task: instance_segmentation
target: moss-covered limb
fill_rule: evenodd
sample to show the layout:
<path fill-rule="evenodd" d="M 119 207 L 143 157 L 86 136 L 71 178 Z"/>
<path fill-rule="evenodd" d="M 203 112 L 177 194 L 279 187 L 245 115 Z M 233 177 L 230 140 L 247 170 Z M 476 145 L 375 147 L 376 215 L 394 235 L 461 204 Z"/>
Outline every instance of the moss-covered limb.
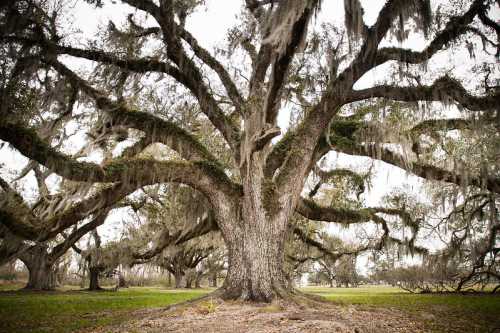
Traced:
<path fill-rule="evenodd" d="M 327 123 L 325 115 L 318 111 L 325 105 L 320 101 L 307 115 L 301 125 L 291 132 L 286 134 L 284 138 L 274 146 L 266 161 L 265 170 L 265 174 L 268 178 L 273 177 L 279 193 L 290 194 L 294 197 L 302 191 L 303 181 L 310 170 L 315 151 L 315 147 Z M 274 174 L 278 167 L 280 172 L 276 175 Z M 300 179 L 302 181 L 296 182 Z"/>
<path fill-rule="evenodd" d="M 61 176 L 69 180 L 93 183 L 98 182 L 120 182 L 137 186 L 142 186 L 164 182 L 180 182 L 209 193 L 216 190 L 225 191 L 232 194 L 239 191 L 237 185 L 231 182 L 220 166 L 215 162 L 198 161 L 193 163 L 168 161 L 162 162 L 148 159 L 114 160 L 103 166 L 97 164 L 77 161 L 70 156 L 60 153 L 41 140 L 33 130 L 27 129 L 15 124 L 0 124 L 0 139 L 9 142 L 25 156 L 36 161 Z"/>
<path fill-rule="evenodd" d="M 224 138 L 235 154 L 239 152 L 239 143 L 241 136 L 239 126 L 228 117 L 225 114 L 218 104 L 205 81 L 204 77 L 200 68 L 191 57 L 184 49 L 174 16 L 174 3 L 167 1 L 157 10 L 150 12 L 155 18 L 161 27 L 163 35 L 163 41 L 166 45 L 166 53 L 168 57 L 179 69 L 183 76 L 176 80 L 190 90 L 193 95 L 197 98 L 201 110 L 208 118 L 215 128 L 219 130 Z M 144 3 L 141 1 L 129 0 L 129 3 L 133 6 L 140 9 L 144 8 Z M 152 4 L 151 6 L 147 6 L 149 10 L 156 5 Z"/>
<path fill-rule="evenodd" d="M 39 38 L 38 39 L 26 37 L 8 36 L 4 36 L 0 39 L 10 42 L 16 42 L 34 45 L 38 45 L 54 54 L 65 55 L 81 58 L 105 64 L 113 65 L 129 71 L 139 73 L 158 72 L 167 74 L 177 79 L 181 77 L 182 75 L 176 67 L 164 62 L 158 61 L 151 58 L 129 58 L 123 59 L 111 53 L 96 49 L 84 49 L 61 45 L 59 45 L 48 40 Z"/>
<path fill-rule="evenodd" d="M 79 162 L 73 159 L 69 156 L 61 153 L 57 151 L 41 139 L 34 130 L 25 128 L 17 124 L 3 122 L 0 126 L 0 139 L 8 142 L 25 156 L 47 167 L 65 178 L 77 181 L 102 182 L 106 181 L 106 176 L 104 170 L 96 164 L 84 162 Z"/>
<path fill-rule="evenodd" d="M 384 48 L 378 49 L 379 43 L 387 33 L 397 17 L 410 6 L 417 8 L 415 1 L 408 1 L 395 0 L 387 2 L 380 12 L 376 22 L 365 34 L 364 44 L 355 60 L 345 69 L 329 87 L 329 93 L 335 96 L 346 96 L 346 92 L 351 91 L 354 83 L 370 70 L 390 60 L 394 60 L 403 61 L 409 63 L 420 63 L 429 59 L 444 46 L 464 33 L 467 25 L 471 23 L 476 16 L 487 11 L 489 5 L 485 5 L 483 0 L 476 0 L 472 3 L 467 12 L 460 16 L 452 17 L 443 30 L 437 34 L 435 38 L 431 43 L 428 48 L 421 52 L 415 52 L 398 48 Z M 424 33 L 427 28 L 428 23 L 423 22 Z M 426 16 L 425 13 L 421 13 L 422 18 Z"/>
<path fill-rule="evenodd" d="M 370 209 L 350 210 L 350 209 L 331 207 L 324 207 L 320 206 L 313 201 L 308 199 L 302 198 L 297 205 L 296 212 L 308 219 L 317 221 L 332 222 L 346 225 L 370 222 L 375 214 L 375 212 Z"/>
<path fill-rule="evenodd" d="M 500 42 L 500 24 L 497 23 L 487 16 L 487 12 L 485 11 L 481 11 L 478 16 L 480 20 L 484 25 L 492 30 L 496 32 L 497 38 L 497 42 Z M 500 48 L 498 45 L 497 48 L 497 58 L 500 54 Z"/>
<path fill-rule="evenodd" d="M 336 178 L 350 178 L 353 185 L 357 187 L 358 196 L 365 191 L 365 183 L 367 176 L 355 172 L 349 169 L 334 169 L 329 171 L 325 171 L 317 167 L 313 168 L 314 172 L 320 179 L 316 186 L 310 191 L 308 195 L 310 198 L 314 197 L 319 189 L 323 183 L 327 182 L 331 179 Z"/>
<path fill-rule="evenodd" d="M 278 31 L 283 31 L 280 36 L 276 37 L 270 36 L 268 38 L 280 40 L 268 42 L 275 45 L 276 52 L 276 56 L 273 61 L 266 99 L 264 106 L 264 111 L 266 123 L 275 124 L 281 102 L 281 97 L 283 86 L 287 77 L 288 71 L 296 53 L 304 42 L 306 37 L 310 19 L 314 12 L 316 7 L 320 6 L 321 1 L 315 0 L 311 0 L 293 3 L 282 3 L 278 5 L 278 9 L 271 15 L 277 16 L 271 18 L 271 25 L 276 24 L 279 26 L 269 28 Z M 284 15 L 289 21 L 289 28 L 284 29 L 278 25 L 282 24 L 281 20 Z"/>
<path fill-rule="evenodd" d="M 96 100 L 97 105 L 110 116 L 110 120 L 114 126 L 120 125 L 137 129 L 142 131 L 146 134 L 146 138 L 150 143 L 157 142 L 164 143 L 176 151 L 187 160 L 196 159 L 203 159 L 211 161 L 216 161 L 216 159 L 201 142 L 200 142 L 191 134 L 173 122 L 164 120 L 152 114 L 145 112 L 130 110 L 125 104 L 115 102 L 106 97 L 103 93 L 94 88 L 86 81 L 82 79 L 75 73 L 58 61 L 52 60 L 50 62 L 59 72 L 67 77 L 77 86 Z"/>
<path fill-rule="evenodd" d="M 363 75 L 376 66 L 375 60 L 377 52 L 378 46 L 382 40 L 386 35 L 396 19 L 404 8 L 409 5 L 409 1 L 397 0 L 387 1 L 379 13 L 375 24 L 368 29 L 364 34 L 364 42 L 357 56 L 347 68 L 336 78 L 328 85 L 328 93 L 332 96 L 343 96 L 352 89 L 353 86 Z M 323 112 L 333 112 L 333 109 L 327 108 Z"/>
<path fill-rule="evenodd" d="M 466 184 L 480 188 L 484 188 L 496 193 L 500 193 L 500 177 L 488 176 L 482 177 L 478 175 L 469 175 L 465 178 L 462 174 L 422 162 L 417 161 L 409 162 L 401 155 L 386 148 L 379 149 L 373 144 L 369 145 L 356 145 L 349 147 L 336 147 L 337 151 L 350 155 L 365 156 L 383 161 L 390 164 L 398 167 L 424 179 L 442 181 L 459 185 Z"/>
<path fill-rule="evenodd" d="M 447 119 L 433 119 L 425 120 L 419 123 L 412 128 L 409 131 L 412 136 L 416 137 L 423 134 L 431 134 L 435 132 L 442 131 L 458 130 L 471 129 L 474 125 L 474 121 L 466 119 L 460 118 L 451 118 Z"/>
<path fill-rule="evenodd" d="M 348 249 L 332 249 L 322 242 L 313 238 L 298 226 L 293 227 L 293 231 L 300 241 L 307 245 L 312 247 L 319 251 L 322 255 L 336 260 L 344 256 L 355 256 L 367 251 L 380 250 L 388 243 L 398 244 L 407 247 L 412 251 L 420 253 L 427 253 L 427 250 L 422 247 L 416 247 L 411 244 L 409 240 L 402 240 L 389 236 L 389 230 L 384 219 L 384 223 L 383 226 L 384 232 L 379 238 L 371 241 L 364 245 L 360 245 L 354 248 Z"/>
<path fill-rule="evenodd" d="M 146 137 L 139 139 L 137 142 L 130 146 L 125 148 L 119 156 L 120 158 L 124 158 L 127 159 L 136 157 L 138 155 L 151 145 L 153 142 L 151 137 Z"/>
<path fill-rule="evenodd" d="M 472 111 L 482 111 L 495 110 L 500 107 L 500 92 L 480 97 L 471 95 L 457 80 L 445 76 L 438 79 L 430 86 L 408 87 L 401 87 L 386 85 L 382 85 L 352 92 L 347 98 L 349 102 L 359 101 L 378 97 L 393 100 L 409 102 L 428 101 L 434 101 L 448 103 L 455 102 Z"/>
<path fill-rule="evenodd" d="M 118 118 L 124 122 L 124 125 L 134 126 L 134 128 L 145 131 L 150 135 L 155 134 L 159 136 L 158 140 L 164 140 L 165 142 L 178 140 L 190 146 L 191 150 L 196 149 L 200 149 L 200 155 L 209 160 L 214 160 L 214 157 L 191 135 L 174 123 L 166 121 L 147 113 L 137 114 L 132 115 L 128 109 L 124 106 L 107 100 L 106 103 L 100 101 L 107 106 L 106 111 L 114 111 L 113 116 Z M 65 46 L 58 45 L 45 40 L 28 40 L 31 42 L 37 42 L 52 52 L 59 54 L 64 54 L 96 61 L 101 63 L 114 65 L 127 70 L 141 73 L 145 73 L 153 71 L 165 73 L 173 77 L 179 81 L 186 81 L 182 74 L 177 68 L 166 63 L 150 59 L 121 59 L 111 54 L 98 50 L 81 49 Z M 102 100 L 105 95 L 91 88 L 89 84 L 84 80 L 75 80 L 84 91 L 88 93 L 95 99 L 98 95 Z M 235 97 L 241 105 L 243 100 L 226 71 L 223 82 L 229 86 L 228 80 L 232 83 L 230 96 Z M 58 70 L 71 78 L 75 79 L 76 75 L 63 65 L 52 60 L 51 63 Z M 208 52 L 199 46 L 194 38 L 188 32 L 184 31 L 186 36 L 199 52 L 203 51 L 210 56 Z M 219 69 L 218 73 L 225 69 L 213 57 L 213 59 L 220 67 L 214 66 Z M 145 124 L 140 122 L 140 120 L 147 120 Z M 165 140 L 165 136 L 170 137 L 170 140 Z M 184 151 L 188 149 L 180 149 Z"/>
<path fill-rule="evenodd" d="M 264 171 L 264 175 L 268 178 L 272 178 L 274 173 L 281 165 L 285 159 L 289 151 L 293 145 L 295 134 L 293 131 L 288 131 L 279 142 L 274 145 L 273 149 L 266 159 L 266 163 Z"/>
<path fill-rule="evenodd" d="M 206 115 L 215 127 L 221 132 L 223 136 L 232 148 L 236 149 L 240 134 L 238 127 L 225 115 L 207 89 L 199 72 L 197 76 L 198 82 L 194 76 L 198 72 L 191 72 L 185 68 L 176 79 L 187 87 L 195 96 L 198 100 L 201 109 Z M 76 86 L 77 86 L 88 95 L 96 100 L 98 107 L 108 112 L 113 111 L 120 113 L 130 111 L 122 104 L 115 103 L 108 98 L 104 94 L 93 87 L 85 80 L 80 77 L 63 64 L 55 59 L 50 57 L 43 59 L 56 70 L 70 80 Z M 149 116 L 148 120 L 160 120 L 160 118 L 144 113 L 145 115 Z M 200 145 L 199 143 L 192 145 L 192 148 Z M 188 143 L 192 143 L 192 136 Z"/>
<path fill-rule="evenodd" d="M 309 246 L 311 246 L 319 251 L 323 256 L 327 256 L 335 260 L 345 255 L 351 255 L 359 253 L 354 250 L 350 251 L 346 250 L 344 251 L 340 251 L 333 249 L 328 248 L 328 246 L 317 240 L 313 238 L 306 232 L 297 226 L 293 226 L 293 232 L 300 241 Z M 308 258 L 303 261 L 310 259 Z M 320 258 L 315 258 L 318 259 Z"/>
<path fill-rule="evenodd" d="M 346 254 L 356 254 L 370 250 L 380 250 L 389 243 L 397 244 L 408 248 L 411 253 L 427 253 L 427 249 L 414 245 L 419 229 L 419 222 L 412 219 L 409 213 L 401 209 L 393 209 L 374 207 L 355 210 L 331 207 L 322 207 L 310 200 L 302 198 L 295 211 L 308 219 L 326 222 L 332 222 L 347 225 L 371 222 L 381 226 L 383 233 L 378 239 L 370 241 L 368 244 L 360 246 Z M 398 216 L 404 225 L 412 228 L 412 234 L 411 238 L 401 240 L 390 236 L 390 230 L 388 222 L 378 214 Z M 307 243 L 316 247 L 320 250 L 324 252 L 323 246 L 319 241 L 303 239 Z"/>
<path fill-rule="evenodd" d="M 139 187 L 118 183 L 106 187 L 93 195 L 79 202 L 49 218 L 45 223 L 45 229 L 37 237 L 38 240 L 43 241 L 54 238 L 58 234 L 69 228 L 90 215 L 100 214 L 108 208 L 114 206 L 127 196 L 137 190 Z"/>
<path fill-rule="evenodd" d="M 474 18 L 487 10 L 484 1 L 475 1 L 463 15 L 451 17 L 444 29 L 437 33 L 436 35 L 429 45 L 422 51 L 418 52 L 407 49 L 395 48 L 396 47 L 381 48 L 378 52 L 376 60 L 376 65 L 382 64 L 390 60 L 402 61 L 411 64 L 415 64 L 422 63 L 428 60 L 439 51 L 448 45 L 452 41 L 465 34 L 468 30 L 467 26 L 473 22 Z"/>
<path fill-rule="evenodd" d="M 41 225 L 41 221 L 36 217 L 20 195 L 16 191 L 12 189 L 6 181 L 0 177 L 0 224 L 2 224 L 15 234 L 27 238 L 36 237 L 38 229 Z"/>
<path fill-rule="evenodd" d="M 302 197 L 296 208 L 296 212 L 308 219 L 312 220 L 337 223 L 346 225 L 370 222 L 381 223 L 380 217 L 376 214 L 382 214 L 396 216 L 400 218 L 404 225 L 409 226 L 413 228 L 417 222 L 413 220 L 409 213 L 401 209 L 395 209 L 380 207 L 374 207 L 364 208 L 356 210 L 352 209 L 320 206 L 313 201 Z"/>
<path fill-rule="evenodd" d="M 118 105 L 111 103 L 111 109 L 107 109 L 114 125 L 121 125 L 137 129 L 146 133 L 145 140 L 150 143 L 159 142 L 168 146 L 180 154 L 185 160 L 205 160 L 213 162 L 217 162 L 216 157 L 193 135 L 173 122 L 164 120 L 146 112 L 136 111 L 129 110 L 125 105 Z"/>
<path fill-rule="evenodd" d="M 157 239 L 157 242 L 153 248 L 143 253 L 133 253 L 132 256 L 137 263 L 143 263 L 143 262 L 151 259 L 160 253 L 166 248 L 171 245 L 180 245 L 192 239 L 200 237 L 213 231 L 219 230 L 217 223 L 214 218 L 213 214 L 209 213 L 208 216 L 199 223 L 187 230 L 180 230 L 171 235 L 168 229 L 166 229 L 162 232 Z"/>
<path fill-rule="evenodd" d="M 78 228 L 69 234 L 64 240 L 64 241 L 57 245 L 50 251 L 49 255 L 53 261 L 57 260 L 59 258 L 63 255 L 77 242 L 84 236 L 88 233 L 104 223 L 109 213 L 109 209 L 106 209 L 98 214 L 89 222 Z"/>

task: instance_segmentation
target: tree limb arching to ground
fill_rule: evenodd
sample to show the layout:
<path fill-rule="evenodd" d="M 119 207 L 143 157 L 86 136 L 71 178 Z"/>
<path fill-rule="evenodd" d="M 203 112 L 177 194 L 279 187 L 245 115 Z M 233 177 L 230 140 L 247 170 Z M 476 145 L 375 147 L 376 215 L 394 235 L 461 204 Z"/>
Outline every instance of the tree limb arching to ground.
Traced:
<path fill-rule="evenodd" d="M 2 89 L 0 138 L 22 154 L 67 180 L 91 184 L 108 184 L 106 190 L 120 193 L 101 202 L 101 209 L 141 187 L 159 183 L 181 183 L 199 191 L 207 197 L 229 252 L 228 274 L 221 291 L 224 298 L 263 301 L 290 297 L 293 293 L 284 274 L 285 245 L 293 214 L 297 212 L 309 218 L 346 224 L 371 222 L 384 226 L 382 214 L 398 215 L 404 223 L 410 224 L 404 213 L 370 208 L 349 212 L 330 207 L 322 207 L 301 197 L 307 179 L 319 160 L 330 151 L 367 156 L 387 162 L 423 178 L 480 187 L 499 193 L 498 175 L 486 175 L 473 171 L 464 182 L 457 171 L 404 158 L 377 142 L 370 142 L 354 134 L 363 123 L 360 110 L 350 117 L 360 116 L 357 120 L 344 120 L 340 113 L 351 105 L 373 98 L 406 102 L 433 102 L 455 103 L 471 113 L 498 113 L 500 98 L 498 90 L 483 92 L 469 91 L 458 81 L 445 76 L 429 85 L 419 83 L 413 86 L 382 85 L 355 91 L 354 86 L 368 71 L 393 60 L 404 65 L 423 63 L 477 26 L 491 35 L 495 24 L 488 16 L 494 1 L 482 0 L 469 1 L 466 11 L 451 17 L 442 29 L 432 19 L 429 1 L 387 0 L 371 27 L 363 22 L 362 8 L 346 0 L 347 18 L 345 24 L 349 41 L 349 56 L 330 54 L 322 90 L 308 97 L 314 101 L 302 111 L 302 121 L 278 139 L 273 140 L 283 129 L 277 128 L 278 114 L 285 112 L 284 102 L 289 98 L 285 93 L 292 80 L 291 74 L 300 55 L 312 45 L 307 43 L 309 30 L 315 14 L 321 11 L 321 0 L 293 1 L 245 1 L 246 8 L 252 15 L 258 33 L 245 42 L 247 50 L 256 50 L 257 57 L 253 60 L 249 82 L 240 85 L 221 60 L 202 47 L 186 29 L 174 0 L 123 0 L 127 4 L 156 23 L 150 33 L 131 34 L 114 26 L 109 29 L 133 39 L 153 38 L 163 46 L 156 57 L 142 56 L 140 50 L 126 54 L 99 48 L 67 45 L 56 24 L 57 17 L 48 12 L 45 4 L 28 0 L 2 7 L 1 38 L 2 47 L 19 50 L 16 61 L 30 62 L 31 66 L 13 66 L 10 78 Z M 33 68 L 59 76 L 80 93 L 78 97 L 90 105 L 94 113 L 108 118 L 111 126 L 137 130 L 144 136 L 138 151 L 154 143 L 162 143 L 180 156 L 166 161 L 149 157 L 111 158 L 102 164 L 81 161 L 56 149 L 26 122 L 10 115 L 23 113 L 19 98 L 11 89 L 23 81 L 15 79 L 22 74 L 31 78 Z M 172 81 L 190 94 L 212 130 L 223 144 L 226 160 L 222 162 L 222 153 L 216 153 L 188 129 L 134 105 L 131 94 L 125 97 L 108 91 L 105 83 L 70 68 L 67 57 L 90 60 L 102 67 L 127 75 L 155 74 Z M 2 224 L 18 236 L 33 239 L 39 237 L 36 220 L 26 209 L 13 209 L 18 198 L 4 191 L 0 215 Z M 399 39 L 405 39 L 405 25 L 410 19 L 431 44 L 422 52 L 380 47 L 381 41 L 394 31 Z M 57 231 L 69 227 L 79 220 L 74 218 L 54 224 Z M 101 1 L 91 1 L 99 8 Z"/>

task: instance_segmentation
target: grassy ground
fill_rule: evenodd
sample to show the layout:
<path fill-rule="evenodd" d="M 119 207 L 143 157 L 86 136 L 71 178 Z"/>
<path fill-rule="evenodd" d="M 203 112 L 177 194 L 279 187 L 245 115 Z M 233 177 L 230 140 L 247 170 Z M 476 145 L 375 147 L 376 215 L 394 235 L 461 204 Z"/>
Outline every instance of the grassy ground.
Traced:
<path fill-rule="evenodd" d="M 15 286 L 3 286 L 4 291 L 0 293 L 0 332 L 4 333 L 11 332 L 70 332 L 80 329 L 94 327 L 116 323 L 127 319 L 127 314 L 132 310 L 162 307 L 201 296 L 209 291 L 208 289 L 186 290 L 168 290 L 157 288 L 132 288 L 122 289 L 117 292 L 88 292 L 78 291 L 38 292 L 6 292 L 5 290 Z"/>
<path fill-rule="evenodd" d="M 354 305 L 370 308 L 376 307 L 395 308 L 407 312 L 418 320 L 424 321 L 429 330 L 436 332 L 500 332 L 500 295 L 486 295 L 432 294 L 411 294 L 400 289 L 387 286 L 368 286 L 356 288 L 332 288 L 312 287 L 302 289 L 306 292 L 322 296 L 335 303 L 347 306 Z"/>
<path fill-rule="evenodd" d="M 0 326 L 0 332 L 68 332 L 117 323 L 130 318 L 130 313 L 135 310 L 162 307 L 197 297 L 209 292 L 209 289 L 191 290 L 167 290 L 160 288 L 133 288 L 123 289 L 118 292 L 92 292 L 71 291 L 64 287 L 62 291 L 41 293 L 29 292 L 5 291 L 11 289 L 17 289 L 19 285 L 0 286 Z M 377 287 L 343 288 L 324 288 L 318 287 L 304 288 L 303 291 L 322 296 L 335 303 L 345 306 L 354 306 L 364 308 L 391 308 L 404 311 L 415 320 L 424 322 L 429 331 L 438 332 L 500 332 L 500 296 L 431 295 L 411 294 L 392 287 L 377 286 Z"/>

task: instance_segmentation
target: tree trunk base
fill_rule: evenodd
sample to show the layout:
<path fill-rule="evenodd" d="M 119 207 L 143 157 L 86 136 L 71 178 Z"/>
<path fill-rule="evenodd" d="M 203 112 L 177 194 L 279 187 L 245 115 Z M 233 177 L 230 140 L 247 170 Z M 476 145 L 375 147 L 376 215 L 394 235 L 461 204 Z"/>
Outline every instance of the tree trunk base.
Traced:
<path fill-rule="evenodd" d="M 22 289 L 32 291 L 54 291 L 56 288 L 56 277 L 50 266 L 46 267 L 32 267 L 29 271 L 29 279 L 27 285 Z"/>

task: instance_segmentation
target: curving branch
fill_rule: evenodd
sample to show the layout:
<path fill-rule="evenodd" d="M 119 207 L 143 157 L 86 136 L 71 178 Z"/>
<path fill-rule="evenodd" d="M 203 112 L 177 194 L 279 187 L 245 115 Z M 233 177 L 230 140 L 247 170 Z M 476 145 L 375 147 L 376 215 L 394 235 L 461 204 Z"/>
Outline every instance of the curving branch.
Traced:
<path fill-rule="evenodd" d="M 176 25 L 176 30 L 182 38 L 189 44 L 195 55 L 214 71 L 218 76 L 226 90 L 229 97 L 233 103 L 237 112 L 242 112 L 242 109 L 245 102 L 243 98 L 228 72 L 220 62 L 208 51 L 200 45 L 193 35 L 179 25 Z"/>
<path fill-rule="evenodd" d="M 123 103 L 113 102 L 102 93 L 93 87 L 61 63 L 57 61 L 50 61 L 51 65 L 59 72 L 65 76 L 83 91 L 90 96 L 95 99 L 98 106 L 111 117 L 114 126 L 121 125 L 137 129 L 146 133 L 146 140 L 151 143 L 156 142 L 164 143 L 178 153 L 187 160 L 207 160 L 213 162 L 217 161 L 215 157 L 195 137 L 173 122 L 164 120 L 149 113 L 131 110 Z"/>
<path fill-rule="evenodd" d="M 164 230 L 159 236 L 157 242 L 153 248 L 143 253 L 135 253 L 131 255 L 137 263 L 143 263 L 143 262 L 151 259 L 162 252 L 163 250 L 171 245 L 179 245 L 195 238 L 200 237 L 213 231 L 218 231 L 219 229 L 217 224 L 211 213 L 208 216 L 188 230 L 180 230 L 171 235 L 168 229 Z"/>
<path fill-rule="evenodd" d="M 493 176 L 485 176 L 485 177 L 470 175 L 466 178 L 461 174 L 419 161 L 409 162 L 401 155 L 386 148 L 381 149 L 372 143 L 368 145 L 357 145 L 353 147 L 338 147 L 338 151 L 351 155 L 365 156 L 383 161 L 407 171 L 419 177 L 430 180 L 442 181 L 459 185 L 471 185 L 480 188 L 484 188 L 496 193 L 500 193 L 500 178 Z"/>
<path fill-rule="evenodd" d="M 282 91 L 290 65 L 295 55 L 306 37 L 308 26 L 315 7 L 319 0 L 308 1 L 314 5 L 304 5 L 303 11 L 299 17 L 295 18 L 287 35 L 289 40 L 278 42 L 285 43 L 284 50 L 280 50 L 278 46 L 278 52 L 274 52 L 274 56 L 270 78 L 264 108 L 266 123 L 275 124 L 277 115 L 279 110 Z M 281 8 L 277 8 L 275 15 L 281 15 Z M 281 4 L 277 6 L 282 6 L 286 8 L 287 4 Z M 292 12 L 298 9 L 292 8 Z"/>
<path fill-rule="evenodd" d="M 434 55 L 449 44 L 451 41 L 455 40 L 462 35 L 470 31 L 468 25 L 472 23 L 474 19 L 477 15 L 482 16 L 486 10 L 487 6 L 483 5 L 484 1 L 476 0 L 463 15 L 451 17 L 444 29 L 437 33 L 436 35 L 429 45 L 422 51 L 418 52 L 407 49 L 403 49 L 394 47 L 390 47 L 382 48 L 378 50 L 374 65 L 377 66 L 391 60 L 403 62 L 410 64 L 417 64 L 422 63 L 428 60 Z"/>
<path fill-rule="evenodd" d="M 419 123 L 410 129 L 409 133 L 414 136 L 418 136 L 424 134 L 432 134 L 432 132 L 443 131 L 460 130 L 471 129 L 474 125 L 474 121 L 466 119 L 460 118 L 447 118 L 443 119 L 431 119 L 425 120 Z"/>
<path fill-rule="evenodd" d="M 318 167 L 314 167 L 313 170 L 316 175 L 320 178 L 318 182 L 311 190 L 308 195 L 310 199 L 315 196 L 322 185 L 329 180 L 336 177 L 344 178 L 347 177 L 351 179 L 356 187 L 358 188 L 357 191 L 358 196 L 365 191 L 365 187 L 364 182 L 365 184 L 366 177 L 348 169 L 335 169 L 328 171 L 323 170 Z"/>
<path fill-rule="evenodd" d="M 38 218 L 33 213 L 29 206 L 25 202 L 22 197 L 13 189 L 10 186 L 4 179 L 0 177 L 0 223 L 7 227 L 9 231 L 19 236 L 33 238 L 37 236 L 36 229 L 40 224 Z"/>
<path fill-rule="evenodd" d="M 55 246 L 52 250 L 49 255 L 54 261 L 63 255 L 79 241 L 85 235 L 104 223 L 107 217 L 110 210 L 108 209 L 98 214 L 93 220 L 78 228 L 68 235 L 63 242 Z"/>
<path fill-rule="evenodd" d="M 354 102 L 377 97 L 400 101 L 410 102 L 427 101 L 449 102 L 454 101 L 463 107 L 473 111 L 484 111 L 497 109 L 500 105 L 500 92 L 480 97 L 471 95 L 459 82 L 449 77 L 445 76 L 437 80 L 430 86 L 407 87 L 402 87 L 383 85 L 356 91 L 354 91 L 346 98 L 348 102 Z"/>
<path fill-rule="evenodd" d="M 374 25 L 363 32 L 364 37 L 364 42 L 357 56 L 352 62 L 336 79 L 331 81 L 328 88 L 329 92 L 333 95 L 342 96 L 346 91 L 350 91 L 355 82 L 359 80 L 362 76 L 376 65 L 375 58 L 376 58 L 378 46 L 389 30 L 398 16 L 404 6 L 408 5 L 407 1 L 399 0 L 388 0 L 381 10 Z M 327 110 L 332 112 L 333 110 Z"/>
<path fill-rule="evenodd" d="M 137 187 L 165 182 L 177 182 L 186 184 L 209 195 L 218 190 L 224 193 L 234 193 L 239 191 L 222 169 L 212 162 L 202 161 L 191 162 L 159 161 L 148 159 L 116 159 L 102 166 L 94 163 L 80 162 L 56 150 L 41 140 L 34 131 L 14 124 L 0 124 L 0 139 L 8 142 L 25 156 L 36 161 L 61 176 L 69 180 L 94 183 L 104 183 L 123 182 Z"/>
<path fill-rule="evenodd" d="M 226 116 L 218 104 L 210 90 L 204 82 L 204 78 L 200 69 L 184 49 L 181 40 L 181 31 L 174 18 L 174 2 L 170 0 L 160 1 L 160 7 L 154 11 L 153 15 L 162 29 L 163 36 L 163 40 L 167 47 L 166 50 L 168 58 L 177 65 L 183 75 L 185 80 L 180 82 L 186 86 L 194 95 L 198 100 L 202 112 L 208 117 L 211 122 L 221 133 L 231 148 L 235 155 L 239 154 L 239 142 L 241 134 L 239 129 L 232 119 Z M 127 2 L 138 6 L 137 8 L 142 9 L 143 5 L 140 1 L 132 0 Z M 201 49 L 197 49 L 198 55 L 208 61 L 207 54 L 202 54 Z M 212 62 L 212 66 L 217 67 L 216 72 L 221 73 L 221 68 Z M 227 85 L 228 83 L 227 79 L 220 79 Z"/>
<path fill-rule="evenodd" d="M 383 214 L 397 216 L 408 226 L 415 224 L 409 213 L 401 209 L 395 209 L 379 207 L 364 208 L 357 210 L 344 208 L 328 207 L 324 207 L 317 204 L 313 201 L 305 198 L 301 198 L 295 211 L 307 219 L 311 220 L 336 223 L 346 225 L 373 222 L 377 224 L 383 224 L 383 222 L 378 214 Z"/>

